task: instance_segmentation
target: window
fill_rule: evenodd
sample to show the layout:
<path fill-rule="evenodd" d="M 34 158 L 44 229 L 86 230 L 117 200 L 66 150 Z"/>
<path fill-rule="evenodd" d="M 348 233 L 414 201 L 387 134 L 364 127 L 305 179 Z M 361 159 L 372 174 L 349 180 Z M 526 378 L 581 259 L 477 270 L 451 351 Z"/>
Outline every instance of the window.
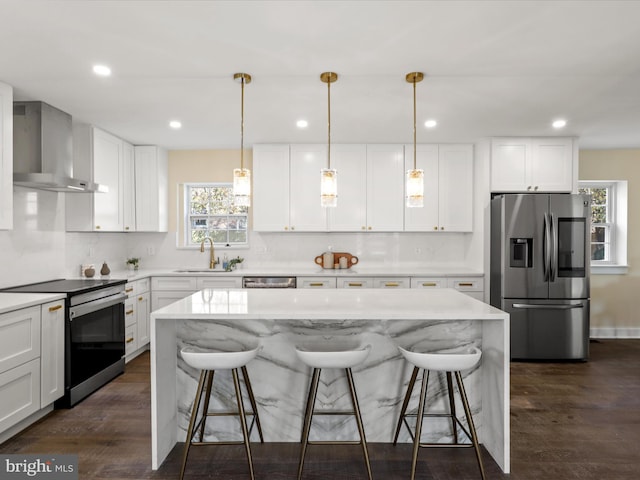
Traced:
<path fill-rule="evenodd" d="M 626 227 L 627 181 L 579 181 L 578 193 L 592 195 L 591 212 L 591 267 L 608 266 L 626 266 Z"/>
<path fill-rule="evenodd" d="M 201 184 L 186 184 L 184 189 L 186 213 L 185 228 L 186 246 L 192 246 L 199 245 L 207 237 L 211 237 L 214 243 L 235 246 L 248 244 L 248 207 L 236 206 L 233 202 L 232 184 L 212 183 L 203 183 Z"/>

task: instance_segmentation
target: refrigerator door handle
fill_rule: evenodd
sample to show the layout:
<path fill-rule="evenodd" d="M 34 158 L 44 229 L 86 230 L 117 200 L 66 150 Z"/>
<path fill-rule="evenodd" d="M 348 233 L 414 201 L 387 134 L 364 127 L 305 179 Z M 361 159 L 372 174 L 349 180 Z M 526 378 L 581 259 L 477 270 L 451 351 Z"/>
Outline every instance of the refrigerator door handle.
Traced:
<path fill-rule="evenodd" d="M 557 253 L 558 243 L 556 223 L 555 217 L 552 212 L 550 215 L 550 251 L 549 276 L 550 281 L 555 281 L 556 279 Z"/>
<path fill-rule="evenodd" d="M 584 304 L 569 304 L 571 305 L 563 304 L 523 304 L 517 303 L 519 304 L 513 304 L 513 309 L 541 309 L 566 310 L 580 308 L 584 308 Z"/>
<path fill-rule="evenodd" d="M 544 224 L 543 247 L 543 255 L 544 257 L 543 264 L 544 282 L 549 281 L 550 274 L 549 271 L 551 259 L 550 244 L 551 237 L 550 226 L 549 214 L 545 212 L 544 215 Z"/>

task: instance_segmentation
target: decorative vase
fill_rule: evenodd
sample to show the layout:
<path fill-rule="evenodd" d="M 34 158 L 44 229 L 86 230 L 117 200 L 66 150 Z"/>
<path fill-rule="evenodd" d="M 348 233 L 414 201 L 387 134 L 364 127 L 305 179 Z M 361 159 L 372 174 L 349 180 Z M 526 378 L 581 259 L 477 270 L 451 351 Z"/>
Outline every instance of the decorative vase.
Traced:
<path fill-rule="evenodd" d="M 104 262 L 100 271 L 101 275 L 105 276 L 110 274 L 110 269 L 107 264 L 108 263 Z"/>
<path fill-rule="evenodd" d="M 95 274 L 95 269 L 93 268 L 89 268 L 85 269 L 84 273 L 87 278 L 92 278 Z"/>

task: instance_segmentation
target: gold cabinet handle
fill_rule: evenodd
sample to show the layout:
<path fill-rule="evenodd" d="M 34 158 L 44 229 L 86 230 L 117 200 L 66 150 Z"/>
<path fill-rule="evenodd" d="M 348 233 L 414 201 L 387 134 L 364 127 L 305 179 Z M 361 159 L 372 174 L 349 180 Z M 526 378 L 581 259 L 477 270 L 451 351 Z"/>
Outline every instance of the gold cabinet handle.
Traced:
<path fill-rule="evenodd" d="M 127 344 L 132 343 L 134 340 L 134 338 L 128 338 L 126 341 Z"/>
<path fill-rule="evenodd" d="M 134 313 L 134 310 L 133 309 L 131 310 L 126 311 L 126 315 L 129 315 Z"/>
<path fill-rule="evenodd" d="M 320 282 L 312 282 L 314 283 L 310 283 L 309 286 L 314 287 L 322 287 L 324 284 Z"/>
<path fill-rule="evenodd" d="M 440 227 L 440 230 L 443 231 L 444 229 L 444 227 Z"/>
<path fill-rule="evenodd" d="M 366 227 L 364 226 L 361 227 L 362 230 L 366 230 Z"/>
<path fill-rule="evenodd" d="M 291 228 L 292 231 L 296 229 L 295 228 L 293 225 Z"/>
<path fill-rule="evenodd" d="M 125 293 L 129 293 L 133 291 L 134 290 L 132 286 L 131 288 L 129 288 L 125 289 Z"/>
<path fill-rule="evenodd" d="M 372 227 L 370 226 L 369 225 L 368 230 L 372 230 Z"/>
<path fill-rule="evenodd" d="M 58 304 L 60 305 L 57 305 L 49 307 L 49 312 L 53 312 L 58 310 L 62 308 L 62 305 Z"/>
<path fill-rule="evenodd" d="M 424 287 L 436 287 L 437 285 L 437 283 L 435 282 L 423 282 L 422 285 Z"/>
<path fill-rule="evenodd" d="M 473 287 L 473 283 L 467 282 L 462 282 L 458 284 L 458 286 L 463 287 Z"/>
<path fill-rule="evenodd" d="M 98 224 L 96 227 L 96 230 L 99 230 L 101 228 Z"/>
<path fill-rule="evenodd" d="M 130 228 L 131 227 L 127 226 L 126 225 L 125 230 L 129 230 Z"/>
<path fill-rule="evenodd" d="M 436 231 L 439 229 L 437 228 L 439 227 L 435 226 L 434 225 L 433 230 L 437 230 Z"/>
<path fill-rule="evenodd" d="M 350 287 L 361 287 L 364 285 L 360 282 L 349 282 L 348 285 Z"/>
<path fill-rule="evenodd" d="M 385 287 L 399 287 L 400 284 L 397 282 L 386 282 L 385 285 Z"/>
<path fill-rule="evenodd" d="M 287 225 L 286 227 L 285 225 L 284 230 L 287 231 L 288 229 Z"/>
<path fill-rule="evenodd" d="M 143 301 L 144 299 L 144 297 L 140 296 L 139 298 L 138 296 L 138 301 Z"/>

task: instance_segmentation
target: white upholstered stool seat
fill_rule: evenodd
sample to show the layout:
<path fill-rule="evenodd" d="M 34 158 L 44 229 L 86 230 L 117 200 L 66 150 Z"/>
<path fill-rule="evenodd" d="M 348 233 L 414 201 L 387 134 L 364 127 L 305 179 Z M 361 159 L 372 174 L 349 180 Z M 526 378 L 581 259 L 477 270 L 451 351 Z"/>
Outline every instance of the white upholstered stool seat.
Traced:
<path fill-rule="evenodd" d="M 466 447 L 474 447 L 475 453 L 482 479 L 486 479 L 478 439 L 460 371 L 473 369 L 480 361 L 482 353 L 477 347 L 473 346 L 459 349 L 446 350 L 438 352 L 416 352 L 398 346 L 401 355 L 414 367 L 400 413 L 393 443 L 396 444 L 403 422 L 414 441 L 410 480 L 414 480 L 419 447 L 439 446 Z M 437 372 L 444 372 L 446 376 L 449 401 L 449 413 L 425 413 L 426 395 L 430 371 Z M 422 423 L 425 416 L 438 417 L 450 417 L 454 442 L 449 444 L 421 442 Z M 417 414 L 406 413 L 419 370 L 422 370 L 422 383 Z M 452 376 L 455 377 L 467 421 L 467 427 L 461 423 L 456 414 Z M 458 426 L 466 435 L 472 444 L 460 443 L 458 439 Z M 409 415 L 416 417 L 416 424 L 414 433 L 406 419 Z"/>
<path fill-rule="evenodd" d="M 316 348 L 296 347 L 296 353 L 299 360 L 313 369 L 313 373 L 306 405 L 301 442 L 302 446 L 298 471 L 298 480 L 302 478 L 305 456 L 308 445 L 315 444 L 361 444 L 369 480 L 372 478 L 371 470 L 365 434 L 351 369 L 365 361 L 371 349 L 369 345 L 350 348 L 333 344 Z M 328 410 L 314 411 L 321 371 L 328 368 L 335 369 L 345 369 L 353 410 L 345 411 Z M 361 441 L 308 441 L 314 412 L 317 415 L 351 415 L 355 417 Z"/>
<path fill-rule="evenodd" d="M 194 400 L 186 439 L 180 478 L 182 480 L 184 477 L 190 446 L 244 444 L 248 462 L 250 478 L 254 480 L 254 475 L 249 437 L 254 424 L 257 426 L 260 442 L 264 441 L 257 408 L 246 365 L 256 357 L 262 347 L 258 346 L 247 350 L 231 351 L 207 350 L 197 347 L 186 347 L 181 350 L 181 355 L 187 365 L 200 370 L 200 376 L 196 395 Z M 212 390 L 214 374 L 216 370 L 231 370 L 237 402 L 237 411 L 215 412 L 209 412 L 209 402 Z M 228 415 L 238 416 L 243 436 L 243 441 L 204 441 L 204 435 L 207 418 L 211 416 L 230 416 Z M 245 386 L 251 406 L 250 412 L 245 410 L 239 378 L 238 369 L 242 372 Z M 247 414 L 254 419 L 248 428 L 246 419 Z M 199 430 L 199 441 L 192 440 Z M 200 413 L 200 404 L 204 399 L 204 403 Z M 202 416 L 198 422 L 198 412 Z"/>

